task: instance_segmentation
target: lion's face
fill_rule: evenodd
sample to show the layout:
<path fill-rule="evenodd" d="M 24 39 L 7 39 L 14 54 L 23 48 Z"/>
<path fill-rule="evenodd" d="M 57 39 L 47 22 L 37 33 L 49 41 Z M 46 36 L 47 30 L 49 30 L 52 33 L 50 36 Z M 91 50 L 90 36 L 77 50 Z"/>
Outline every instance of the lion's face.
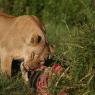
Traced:
<path fill-rule="evenodd" d="M 53 51 L 53 47 L 50 46 L 47 39 L 44 35 L 33 34 L 31 38 L 28 40 L 26 49 L 25 50 L 25 55 L 24 53 L 25 56 L 24 61 L 24 65 L 27 70 L 28 70 L 35 67 L 36 66 L 43 64 L 44 64 L 47 59 L 51 57 Z"/>

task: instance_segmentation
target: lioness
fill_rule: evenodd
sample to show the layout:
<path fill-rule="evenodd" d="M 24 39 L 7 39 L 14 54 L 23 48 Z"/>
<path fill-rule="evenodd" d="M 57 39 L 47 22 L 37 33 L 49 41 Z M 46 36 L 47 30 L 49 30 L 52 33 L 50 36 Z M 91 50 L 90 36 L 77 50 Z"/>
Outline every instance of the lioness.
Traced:
<path fill-rule="evenodd" d="M 44 30 L 45 32 L 45 29 L 43 25 L 36 16 L 31 16 L 27 15 L 19 16 L 18 17 L 12 16 L 2 13 L 0 13 L 0 52 L 1 68 L 1 72 L 5 74 L 7 76 L 11 76 L 11 71 L 12 61 L 15 59 L 19 59 L 23 60 L 23 64 L 21 65 L 22 73 L 24 73 L 25 74 L 28 70 L 32 68 L 36 65 L 41 64 L 43 64 L 47 58 L 51 55 L 53 49 L 52 48 L 49 44 L 46 36 Z"/>

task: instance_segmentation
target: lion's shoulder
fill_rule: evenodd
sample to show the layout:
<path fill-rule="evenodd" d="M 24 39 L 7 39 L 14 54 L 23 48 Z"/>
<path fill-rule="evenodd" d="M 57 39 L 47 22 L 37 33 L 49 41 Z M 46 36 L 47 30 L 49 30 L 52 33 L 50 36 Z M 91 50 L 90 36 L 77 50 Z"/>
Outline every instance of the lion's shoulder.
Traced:
<path fill-rule="evenodd" d="M 19 49 L 23 48 L 23 46 L 31 37 L 33 32 L 34 35 L 34 33 L 40 35 L 45 36 L 43 35 L 44 29 L 44 27 L 40 21 L 38 17 L 34 16 L 26 15 L 18 16 L 11 18 L 12 17 L 8 15 L 3 13 L 0 13 L 0 18 L 4 17 L 3 19 L 5 20 L 0 20 L 0 25 L 3 27 L 0 27 L 0 47 L 5 48 L 6 48 L 7 51 L 10 51 L 14 49 Z M 8 17 L 9 19 L 7 20 L 6 18 Z"/>

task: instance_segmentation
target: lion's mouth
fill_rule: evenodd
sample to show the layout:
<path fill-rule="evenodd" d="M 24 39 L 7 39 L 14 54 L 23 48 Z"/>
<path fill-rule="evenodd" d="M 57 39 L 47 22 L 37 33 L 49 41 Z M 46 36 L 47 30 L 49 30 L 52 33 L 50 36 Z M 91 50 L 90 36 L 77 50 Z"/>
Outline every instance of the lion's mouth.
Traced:
<path fill-rule="evenodd" d="M 26 71 L 32 71 L 37 69 L 41 66 L 43 65 L 44 66 L 49 66 L 52 62 L 53 61 L 51 56 L 47 56 L 49 57 L 44 59 L 42 60 L 41 60 L 38 62 L 33 62 L 32 64 L 32 62 L 29 64 L 24 64 L 24 69 L 25 67 Z M 30 64 L 31 64 L 31 65 L 30 66 Z"/>

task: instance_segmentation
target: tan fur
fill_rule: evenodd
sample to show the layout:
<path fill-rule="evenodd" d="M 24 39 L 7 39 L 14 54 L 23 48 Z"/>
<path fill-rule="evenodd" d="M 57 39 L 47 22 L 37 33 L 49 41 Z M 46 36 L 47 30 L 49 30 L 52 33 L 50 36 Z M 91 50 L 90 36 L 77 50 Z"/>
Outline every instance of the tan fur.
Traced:
<path fill-rule="evenodd" d="M 45 32 L 45 29 L 43 25 L 36 16 L 32 16 L 26 15 L 16 17 L 14 16 L 10 16 L 3 13 L 0 13 L 0 52 L 1 66 L 1 70 L 5 75 L 10 76 L 11 76 L 11 64 L 13 59 L 22 59 L 24 60 L 24 64 L 28 66 L 28 69 L 32 67 L 35 64 L 39 64 L 44 61 L 44 60 L 48 58 L 48 57 L 51 52 L 50 44 L 49 46 L 44 30 Z"/>

